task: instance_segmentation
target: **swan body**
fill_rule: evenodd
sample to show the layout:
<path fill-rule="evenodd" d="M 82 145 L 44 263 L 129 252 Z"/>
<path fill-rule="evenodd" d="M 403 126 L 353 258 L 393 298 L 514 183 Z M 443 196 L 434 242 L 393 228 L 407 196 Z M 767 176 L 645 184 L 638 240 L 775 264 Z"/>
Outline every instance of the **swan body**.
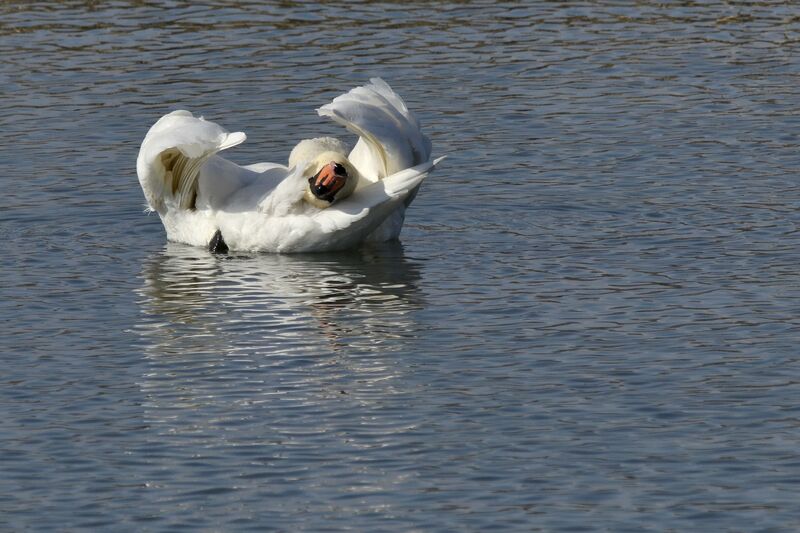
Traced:
<path fill-rule="evenodd" d="M 204 247 L 224 240 L 225 249 L 245 251 L 290 252 L 334 251 L 355 247 L 366 241 L 384 241 L 399 238 L 406 211 L 422 182 L 441 159 L 431 159 L 431 142 L 421 131 L 419 123 L 398 95 L 382 80 L 374 78 L 367 85 L 353 89 L 318 109 L 318 113 L 339 123 L 360 137 L 351 151 L 343 141 L 329 137 L 303 140 L 290 153 L 287 165 L 268 163 L 240 166 L 219 156 L 220 152 L 244 142 L 246 135 L 241 132 L 229 132 L 220 126 L 181 109 L 165 115 L 150 128 L 141 146 L 137 162 L 137 174 L 149 208 L 160 215 L 169 240 Z"/>

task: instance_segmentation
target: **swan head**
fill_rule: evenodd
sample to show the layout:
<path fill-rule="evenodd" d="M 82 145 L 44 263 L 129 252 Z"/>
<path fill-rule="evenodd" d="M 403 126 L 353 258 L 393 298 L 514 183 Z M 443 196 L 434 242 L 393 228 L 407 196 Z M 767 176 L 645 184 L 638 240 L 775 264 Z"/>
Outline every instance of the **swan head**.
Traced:
<path fill-rule="evenodd" d="M 309 183 L 304 198 L 307 202 L 319 208 L 325 208 L 350 195 L 355 189 L 359 179 L 358 172 L 345 155 L 349 150 L 346 144 L 336 138 L 328 137 L 301 140 L 293 149 L 289 157 L 289 167 L 294 168 L 301 164 L 304 168 L 303 175 Z"/>
<path fill-rule="evenodd" d="M 306 168 L 306 173 L 308 181 L 308 186 L 304 197 L 307 202 L 319 208 L 325 208 L 337 201 L 346 198 L 355 190 L 358 180 L 358 174 L 356 170 L 344 154 L 331 151 L 327 151 L 318 155 Z"/>

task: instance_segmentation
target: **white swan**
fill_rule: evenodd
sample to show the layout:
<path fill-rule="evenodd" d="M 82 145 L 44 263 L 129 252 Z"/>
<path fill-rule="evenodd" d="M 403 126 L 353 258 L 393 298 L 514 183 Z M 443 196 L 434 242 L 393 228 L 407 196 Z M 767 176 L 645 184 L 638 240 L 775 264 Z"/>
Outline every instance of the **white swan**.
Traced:
<path fill-rule="evenodd" d="M 151 127 L 142 144 L 137 161 L 137 174 L 149 207 L 160 215 L 169 240 L 200 246 L 207 246 L 214 252 L 227 250 L 285 252 L 330 251 L 351 248 L 367 240 L 385 241 L 398 238 L 407 209 L 422 181 L 441 159 L 431 159 L 431 142 L 421 131 L 418 122 L 399 96 L 382 79 L 374 78 L 367 85 L 353 89 L 317 110 L 320 115 L 332 118 L 360 137 L 349 155 L 345 143 L 329 137 L 301 141 L 291 152 L 287 166 L 275 163 L 263 163 L 241 167 L 217 155 L 221 151 L 239 144 L 247 138 L 243 132 L 230 133 L 215 123 L 194 116 L 187 111 L 176 111 L 164 116 Z"/>

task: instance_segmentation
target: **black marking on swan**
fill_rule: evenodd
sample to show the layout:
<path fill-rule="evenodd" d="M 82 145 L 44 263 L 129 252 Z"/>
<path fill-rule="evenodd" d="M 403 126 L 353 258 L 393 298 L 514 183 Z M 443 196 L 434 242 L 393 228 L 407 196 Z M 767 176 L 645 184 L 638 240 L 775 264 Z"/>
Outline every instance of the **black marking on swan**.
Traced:
<path fill-rule="evenodd" d="M 221 232 L 222 231 L 218 229 L 210 241 L 208 245 L 208 249 L 211 253 L 220 254 L 228 254 L 229 249 L 222 236 Z"/>

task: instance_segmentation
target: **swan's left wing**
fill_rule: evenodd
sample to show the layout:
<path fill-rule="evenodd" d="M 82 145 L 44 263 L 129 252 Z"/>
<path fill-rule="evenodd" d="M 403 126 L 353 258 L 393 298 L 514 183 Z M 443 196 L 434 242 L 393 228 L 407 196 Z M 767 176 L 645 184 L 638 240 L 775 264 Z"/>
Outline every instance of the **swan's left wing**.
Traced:
<path fill-rule="evenodd" d="M 150 208 L 164 214 L 168 208 L 186 209 L 193 208 L 197 195 L 197 182 L 201 167 L 216 153 L 239 144 L 247 138 L 243 132 L 230 133 L 215 123 L 194 117 L 190 112 L 181 110 L 166 114 L 150 128 L 141 146 L 137 162 L 137 175 Z"/>

